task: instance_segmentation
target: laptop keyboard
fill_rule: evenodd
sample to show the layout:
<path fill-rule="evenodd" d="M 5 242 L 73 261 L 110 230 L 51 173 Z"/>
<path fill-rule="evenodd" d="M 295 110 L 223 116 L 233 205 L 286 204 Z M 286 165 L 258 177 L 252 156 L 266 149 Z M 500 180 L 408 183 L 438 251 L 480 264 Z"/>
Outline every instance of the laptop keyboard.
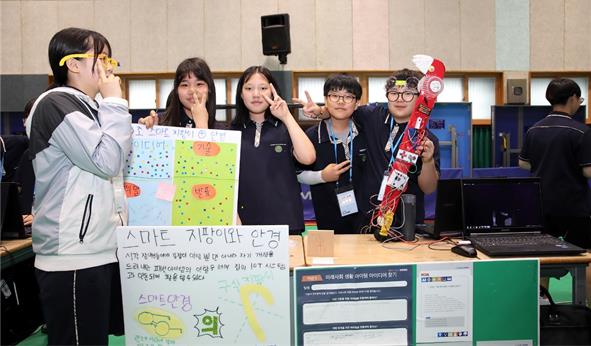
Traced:
<path fill-rule="evenodd" d="M 534 234 L 520 235 L 514 234 L 512 235 L 491 235 L 484 237 L 479 236 L 470 238 L 473 242 L 484 247 L 507 246 L 517 246 L 542 245 L 544 244 L 551 245 L 562 243 L 559 239 L 545 234 Z"/>

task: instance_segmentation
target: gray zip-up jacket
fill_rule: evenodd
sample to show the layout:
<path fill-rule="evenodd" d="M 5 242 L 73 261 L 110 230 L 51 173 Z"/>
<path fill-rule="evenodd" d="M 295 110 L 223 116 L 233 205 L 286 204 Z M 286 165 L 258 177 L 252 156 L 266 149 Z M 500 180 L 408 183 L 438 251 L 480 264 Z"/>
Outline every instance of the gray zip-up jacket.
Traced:
<path fill-rule="evenodd" d="M 123 187 L 122 170 L 131 146 L 131 116 L 128 111 L 127 101 L 119 98 L 107 98 L 101 101 L 99 106 L 88 96 L 76 89 L 69 87 L 59 87 L 46 92 L 38 98 L 27 121 L 27 133 L 30 138 L 30 151 L 36 178 L 33 212 L 35 216 L 32 227 L 33 249 L 36 254 L 35 267 L 45 271 L 77 270 L 116 262 L 116 226 L 127 225 L 127 206 Z"/>

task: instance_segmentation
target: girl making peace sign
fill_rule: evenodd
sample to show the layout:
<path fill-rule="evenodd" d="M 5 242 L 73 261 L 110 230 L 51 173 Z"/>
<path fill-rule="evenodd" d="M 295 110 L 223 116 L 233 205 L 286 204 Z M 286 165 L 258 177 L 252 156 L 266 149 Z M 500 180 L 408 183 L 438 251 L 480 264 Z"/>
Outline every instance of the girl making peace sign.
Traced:
<path fill-rule="evenodd" d="M 290 234 L 299 234 L 304 230 L 303 213 L 299 184 L 297 180 L 295 160 L 304 165 L 309 165 L 315 161 L 315 148 L 289 111 L 287 104 L 281 97 L 275 80 L 268 69 L 262 66 L 252 66 L 245 70 L 238 82 L 236 100 L 237 112 L 231 128 L 242 132 L 239 186 L 238 212 L 243 225 L 260 225 L 289 224 Z"/>
<path fill-rule="evenodd" d="M 174 126 L 206 129 L 219 128 L 224 126 L 220 124 L 216 124 L 215 120 L 216 108 L 216 92 L 213 77 L 209 67 L 203 59 L 196 57 L 183 60 L 178 66 L 176 70 L 173 88 L 168 98 L 165 112 L 159 115 L 155 111 L 151 111 L 149 116 L 139 119 L 139 123 L 145 125 L 148 129 L 155 125 Z"/>

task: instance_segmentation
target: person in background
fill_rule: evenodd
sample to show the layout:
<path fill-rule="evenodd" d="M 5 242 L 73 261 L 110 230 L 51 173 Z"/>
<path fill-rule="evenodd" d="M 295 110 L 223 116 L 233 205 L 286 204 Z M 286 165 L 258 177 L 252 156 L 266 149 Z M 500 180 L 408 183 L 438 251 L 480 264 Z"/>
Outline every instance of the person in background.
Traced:
<path fill-rule="evenodd" d="M 585 168 L 591 165 L 590 157 L 584 157 L 587 150 L 583 144 L 584 134 L 589 128 L 584 124 L 572 119 L 583 100 L 580 87 L 571 79 L 560 78 L 551 81 L 546 90 L 546 98 L 552 106 L 552 112 L 528 129 L 519 158 L 519 166 L 524 169 L 530 170 L 533 176 L 541 178 L 545 227 L 548 233 L 558 237 L 563 237 L 566 241 L 584 248 L 591 248 L 591 191 L 584 173 Z"/>
<path fill-rule="evenodd" d="M 21 211 L 24 225 L 27 227 L 31 226 L 33 218 L 31 211 L 31 207 L 33 196 L 34 179 L 35 179 L 31 161 L 29 158 L 29 140 L 26 135 L 10 135 L 2 137 L 2 143 L 6 145 L 5 159 L 2 168 L 4 172 L 2 181 L 9 182 L 14 182 L 19 184 L 19 198 Z M 23 113 L 23 123 L 25 123 L 35 100 L 34 98 L 25 105 Z"/>
<path fill-rule="evenodd" d="M 591 131 L 589 128 L 585 133 L 582 140 L 581 146 L 581 150 L 579 156 L 579 161 L 583 168 L 583 174 L 588 180 L 590 183 L 591 175 Z M 586 274 L 587 280 L 586 291 L 587 302 L 589 307 L 591 300 L 591 266 L 587 266 Z"/>
<path fill-rule="evenodd" d="M 16 171 L 22 156 L 29 146 L 29 141 L 26 136 L 18 134 L 14 134 L 12 135 L 5 135 L 1 136 L 0 146 L 3 154 L 2 167 L 2 177 L 1 181 L 8 182 L 15 182 Z"/>
<path fill-rule="evenodd" d="M 216 108 L 216 92 L 212 74 L 208 65 L 203 59 L 196 57 L 183 60 L 179 65 L 176 70 L 173 88 L 168 98 L 165 112 L 159 115 L 155 111 L 151 111 L 149 116 L 139 119 L 138 123 L 143 124 L 148 128 L 157 125 L 208 129 L 219 128 L 223 128 L 223 124 L 217 124 L 215 120 Z"/>
<path fill-rule="evenodd" d="M 328 77 L 324 84 L 324 91 L 326 110 L 330 117 L 307 130 L 306 134 L 314 145 L 316 152 L 316 160 L 314 164 L 304 167 L 297 179 L 302 183 L 309 184 L 318 228 L 332 230 L 336 233 L 359 233 L 363 224 L 364 218 L 358 211 L 360 191 L 361 187 L 359 183 L 365 173 L 367 158 L 366 154 L 367 146 L 365 138 L 352 119 L 353 112 L 357 109 L 362 92 L 361 86 L 355 77 L 344 74 L 339 74 Z"/>
<path fill-rule="evenodd" d="M 591 191 L 587 178 L 591 177 L 591 140 L 588 127 L 572 118 L 584 100 L 579 86 L 572 79 L 560 78 L 551 81 L 546 90 L 546 98 L 552 106 L 551 113 L 528 129 L 519 158 L 519 166 L 529 171 L 541 180 L 545 231 L 550 234 L 586 249 L 591 249 Z M 587 298 L 591 293 L 591 267 L 587 267 Z M 542 277 L 541 284 L 548 288 L 550 279 Z"/>
<path fill-rule="evenodd" d="M 587 129 L 587 130 L 583 136 L 579 158 L 581 165 L 583 169 L 583 174 L 586 178 L 591 179 L 591 129 Z"/>
<path fill-rule="evenodd" d="M 29 149 L 27 149 L 23 154 L 16 169 L 15 182 L 20 183 L 20 199 L 22 211 L 23 222 L 25 226 L 30 227 L 33 221 L 32 209 L 32 205 L 34 198 L 34 191 L 35 175 L 31 160 L 29 156 Z M 36 98 L 29 100 L 25 106 L 23 114 L 23 121 L 26 129 L 26 121 L 30 113 Z"/>
<path fill-rule="evenodd" d="M 314 146 L 291 114 L 285 101 L 281 98 L 277 84 L 270 71 L 262 66 L 251 66 L 245 70 L 238 82 L 236 100 L 236 116 L 230 128 L 242 132 L 239 185 L 238 212 L 243 225 L 289 225 L 290 234 L 299 234 L 304 231 L 303 209 L 300 194 L 300 188 L 296 174 L 296 161 L 305 165 L 312 164 L 316 158 Z"/>
<path fill-rule="evenodd" d="M 116 227 L 127 224 L 127 204 L 125 199 L 122 175 L 125 159 L 131 148 L 132 127 L 127 101 L 123 99 L 120 80 L 113 72 L 118 63 L 111 56 L 111 47 L 107 39 L 98 32 L 79 28 L 65 28 L 51 38 L 48 49 L 49 61 L 54 77 L 54 87 L 42 94 L 36 101 L 26 122 L 26 128 L 30 141 L 30 152 L 36 177 L 32 227 L 36 274 L 44 317 L 47 324 L 49 345 L 107 345 L 109 332 L 123 334 L 123 322 L 121 288 L 116 252 L 117 248 Z M 103 98 L 99 105 L 94 98 L 99 92 Z"/>

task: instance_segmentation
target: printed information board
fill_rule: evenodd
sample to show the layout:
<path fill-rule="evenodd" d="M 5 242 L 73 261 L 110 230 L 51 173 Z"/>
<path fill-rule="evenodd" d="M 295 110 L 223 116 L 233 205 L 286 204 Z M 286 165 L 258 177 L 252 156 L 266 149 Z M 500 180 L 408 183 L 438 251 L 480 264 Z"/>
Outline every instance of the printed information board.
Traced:
<path fill-rule="evenodd" d="M 320 268 L 297 268 L 294 276 L 295 284 L 297 336 L 296 345 L 358 344 L 409 344 L 412 339 L 412 323 L 413 269 L 411 265 L 405 266 L 371 266 Z"/>
<path fill-rule="evenodd" d="M 441 343 L 517 346 L 538 345 L 539 320 L 538 314 L 539 262 L 535 259 L 463 261 L 391 265 L 343 266 L 295 268 L 294 277 L 294 300 L 295 345 L 343 345 L 360 344 L 405 345 Z"/>

